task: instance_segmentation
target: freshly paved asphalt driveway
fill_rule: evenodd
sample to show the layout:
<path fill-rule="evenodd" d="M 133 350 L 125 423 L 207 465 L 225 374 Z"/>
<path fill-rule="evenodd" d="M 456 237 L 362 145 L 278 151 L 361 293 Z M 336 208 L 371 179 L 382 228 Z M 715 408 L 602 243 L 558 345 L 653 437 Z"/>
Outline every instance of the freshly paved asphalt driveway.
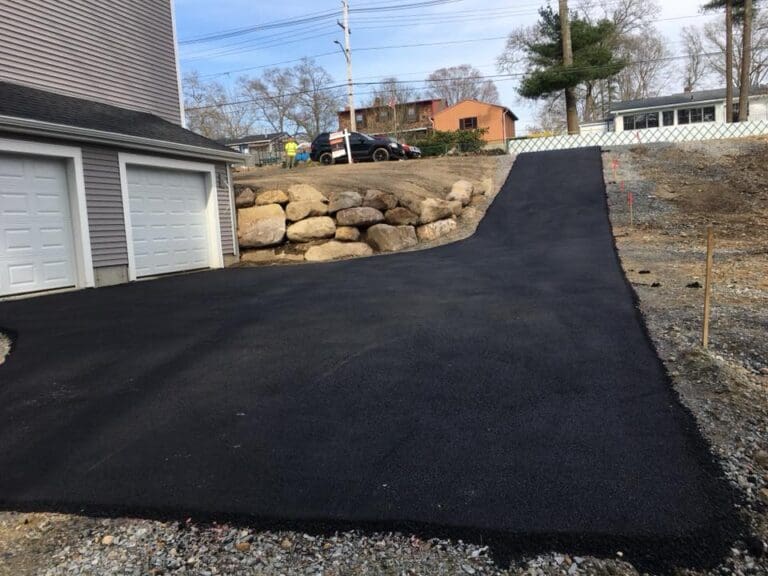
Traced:
<path fill-rule="evenodd" d="M 500 551 L 545 548 L 613 554 L 620 549 L 644 565 L 705 563 L 715 560 L 736 530 L 731 499 L 688 413 L 680 407 L 642 325 L 617 260 L 608 223 L 599 152 L 588 150 L 521 156 L 477 234 L 464 242 L 428 251 L 323 265 L 218 271 L 0 304 L 0 325 L 19 333 L 15 352 L 0 370 L 0 506 L 10 509 L 40 509 L 242 520 L 267 526 L 396 528 L 491 541 Z"/>

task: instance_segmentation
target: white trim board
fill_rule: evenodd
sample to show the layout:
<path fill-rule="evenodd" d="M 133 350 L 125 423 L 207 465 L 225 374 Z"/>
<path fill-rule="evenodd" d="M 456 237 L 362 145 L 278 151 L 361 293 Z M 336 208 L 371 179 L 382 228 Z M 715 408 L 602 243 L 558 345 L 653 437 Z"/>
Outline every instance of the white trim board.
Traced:
<path fill-rule="evenodd" d="M 237 233 L 237 210 L 231 173 L 230 165 L 226 164 L 227 174 L 227 178 L 229 190 L 230 211 L 233 240 L 233 252 L 236 257 L 240 257 L 239 243 Z"/>
<path fill-rule="evenodd" d="M 90 142 L 136 149 L 153 152 L 189 156 L 200 158 L 208 161 L 217 160 L 226 160 L 239 163 L 245 162 L 241 153 L 233 151 L 227 151 L 165 141 L 155 139 L 86 128 L 22 118 L 0 115 L 0 130 L 43 137 L 64 138 L 81 142 Z"/>
<path fill-rule="evenodd" d="M 128 258 L 128 272 L 129 280 L 133 281 L 137 280 L 130 208 L 130 201 L 127 176 L 127 165 L 163 168 L 200 173 L 205 175 L 205 187 L 207 192 L 206 205 L 206 217 L 208 230 L 209 248 L 209 268 L 223 268 L 224 264 L 222 251 L 221 232 L 218 207 L 218 196 L 215 167 L 213 164 L 202 163 L 152 156 L 139 155 L 120 152 L 118 157 Z"/>
<path fill-rule="evenodd" d="M 77 288 L 94 287 L 95 282 L 88 222 L 88 216 L 81 149 L 77 147 L 57 145 L 24 140 L 16 140 L 0 138 L 0 152 L 16 153 L 25 155 L 61 158 L 66 160 L 66 168 L 73 236 L 75 251 L 75 259 Z"/>

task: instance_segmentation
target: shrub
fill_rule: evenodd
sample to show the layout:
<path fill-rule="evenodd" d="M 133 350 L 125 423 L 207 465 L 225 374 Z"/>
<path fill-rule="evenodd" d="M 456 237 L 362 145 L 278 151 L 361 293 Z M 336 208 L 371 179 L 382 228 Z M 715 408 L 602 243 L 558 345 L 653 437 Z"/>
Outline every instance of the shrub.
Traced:
<path fill-rule="evenodd" d="M 412 143 L 421 149 L 423 156 L 434 156 L 441 155 L 453 152 L 466 153 L 476 153 L 482 149 L 485 144 L 483 137 L 487 130 L 485 129 L 477 129 L 473 130 L 439 131 L 434 131 L 430 133 L 425 137 Z"/>

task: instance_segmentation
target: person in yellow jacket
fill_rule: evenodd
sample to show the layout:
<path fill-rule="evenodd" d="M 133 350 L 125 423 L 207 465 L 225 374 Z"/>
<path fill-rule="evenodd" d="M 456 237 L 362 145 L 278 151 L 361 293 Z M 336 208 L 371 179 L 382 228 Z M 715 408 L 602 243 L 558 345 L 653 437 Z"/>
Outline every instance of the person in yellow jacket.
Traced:
<path fill-rule="evenodd" d="M 287 158 L 287 162 L 286 164 L 287 168 L 291 169 L 295 166 L 295 162 L 296 156 L 298 149 L 298 145 L 294 138 L 289 138 L 286 142 L 284 146 L 285 153 Z"/>

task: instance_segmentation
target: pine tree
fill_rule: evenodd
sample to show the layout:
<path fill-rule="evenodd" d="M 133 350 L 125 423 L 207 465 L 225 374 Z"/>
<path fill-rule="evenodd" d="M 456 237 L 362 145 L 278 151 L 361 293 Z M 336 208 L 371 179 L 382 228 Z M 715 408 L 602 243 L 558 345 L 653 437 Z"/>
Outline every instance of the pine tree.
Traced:
<path fill-rule="evenodd" d="M 518 92 L 525 98 L 536 99 L 574 88 L 586 82 L 609 78 L 626 67 L 627 62 L 615 56 L 612 48 L 615 35 L 615 25 L 606 19 L 591 23 L 575 14 L 571 17 L 571 40 L 573 55 L 573 63 L 569 66 L 564 65 L 560 17 L 550 6 L 539 10 L 540 19 L 538 23 L 539 33 L 537 40 L 526 43 L 526 49 L 529 68 L 520 85 Z"/>

